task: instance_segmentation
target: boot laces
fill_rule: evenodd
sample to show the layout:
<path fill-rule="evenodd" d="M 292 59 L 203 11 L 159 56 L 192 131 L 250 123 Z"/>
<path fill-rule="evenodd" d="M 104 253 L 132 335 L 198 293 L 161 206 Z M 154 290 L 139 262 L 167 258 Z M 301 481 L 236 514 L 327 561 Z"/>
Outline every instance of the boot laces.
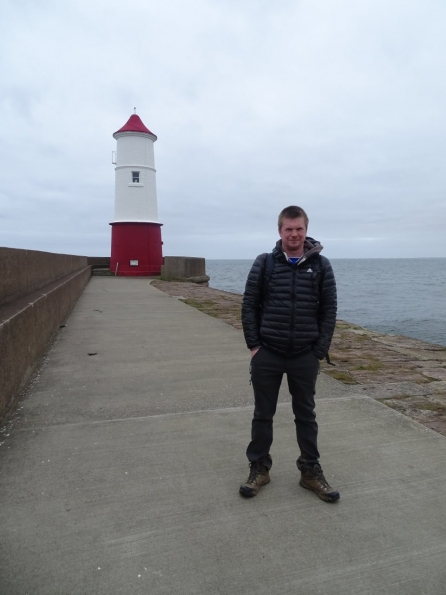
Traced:
<path fill-rule="evenodd" d="M 254 463 L 250 463 L 250 471 L 247 483 L 255 483 L 257 477 L 263 474 L 262 471 L 262 466 L 258 464 Z"/>
<path fill-rule="evenodd" d="M 331 489 L 326 479 L 320 466 L 319 465 L 315 465 L 313 469 L 314 476 L 324 489 Z"/>

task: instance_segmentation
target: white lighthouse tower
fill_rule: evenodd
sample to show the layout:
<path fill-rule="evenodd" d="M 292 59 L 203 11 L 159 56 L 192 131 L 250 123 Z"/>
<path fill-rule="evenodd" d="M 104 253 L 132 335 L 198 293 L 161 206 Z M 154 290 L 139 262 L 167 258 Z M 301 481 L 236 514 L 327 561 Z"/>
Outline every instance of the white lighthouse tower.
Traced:
<path fill-rule="evenodd" d="M 110 269 L 119 275 L 132 276 L 147 276 L 160 274 L 162 262 L 161 224 L 158 220 L 156 185 L 156 171 L 154 165 L 154 143 L 158 138 L 143 123 L 137 114 L 133 114 L 124 126 L 114 133 L 113 137 L 117 140 L 117 147 L 115 163 L 115 205 L 114 220 L 110 223 L 112 230 Z"/>

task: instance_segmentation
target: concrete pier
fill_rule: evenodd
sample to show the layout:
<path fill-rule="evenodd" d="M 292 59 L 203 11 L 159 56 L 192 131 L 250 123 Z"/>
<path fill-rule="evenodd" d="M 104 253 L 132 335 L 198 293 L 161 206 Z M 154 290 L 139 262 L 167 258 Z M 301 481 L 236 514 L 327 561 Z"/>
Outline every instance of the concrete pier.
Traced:
<path fill-rule="evenodd" d="M 317 414 L 320 430 L 321 463 L 328 480 L 342 493 L 338 504 L 327 504 L 298 486 L 297 453 L 291 407 L 284 382 L 275 423 L 272 480 L 253 500 L 241 499 L 237 489 L 249 470 L 244 453 L 249 440 L 253 398 L 249 378 L 249 356 L 241 332 L 153 288 L 147 279 L 93 277 L 45 357 L 15 415 L 0 435 L 0 595 L 170 595 L 175 594 L 324 595 L 444 595 L 446 580 L 446 438 L 375 401 L 367 395 L 321 374 L 318 381 Z"/>

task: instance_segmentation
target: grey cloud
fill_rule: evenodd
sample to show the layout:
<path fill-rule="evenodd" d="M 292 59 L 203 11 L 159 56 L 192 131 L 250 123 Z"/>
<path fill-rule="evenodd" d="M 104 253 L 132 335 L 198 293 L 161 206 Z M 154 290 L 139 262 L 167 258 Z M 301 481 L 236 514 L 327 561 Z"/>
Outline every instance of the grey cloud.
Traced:
<path fill-rule="evenodd" d="M 116 143 L 111 134 L 126 122 L 135 105 L 145 124 L 159 136 L 155 149 L 159 208 L 166 254 L 187 253 L 216 258 L 250 258 L 272 246 L 276 239 L 276 216 L 283 206 L 298 202 L 310 212 L 310 230 L 335 257 L 446 255 L 444 174 L 446 82 L 442 74 L 446 43 L 441 27 L 446 11 L 442 0 L 430 0 L 429 5 L 385 0 L 266 3 L 205 0 L 155 2 L 134 0 L 118 5 L 99 0 L 80 0 L 72 5 L 8 3 L 0 43 L 0 108 L 2 112 L 0 194 L 0 236 L 12 246 L 43 249 L 66 252 L 109 254 L 109 221 L 113 214 L 114 172 L 110 157 Z"/>

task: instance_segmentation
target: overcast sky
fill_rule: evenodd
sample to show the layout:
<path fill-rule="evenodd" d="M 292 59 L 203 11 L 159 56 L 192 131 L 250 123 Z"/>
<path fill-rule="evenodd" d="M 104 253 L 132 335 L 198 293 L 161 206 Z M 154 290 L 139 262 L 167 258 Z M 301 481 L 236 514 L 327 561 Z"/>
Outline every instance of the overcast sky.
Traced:
<path fill-rule="evenodd" d="M 446 75 L 446 2 L 442 0 L 224 0 L 3 0 L 0 28 L 0 161 L 0 246 L 77 254 L 109 256 L 114 203 L 114 169 L 110 156 L 117 144 L 111 135 L 127 121 L 135 107 L 144 124 L 159 137 L 155 145 L 159 216 L 163 226 L 164 254 L 228 258 L 251 258 L 272 248 L 277 238 L 277 215 L 283 207 L 297 203 L 309 212 L 309 234 L 321 241 L 328 258 L 446 256 Z"/>

